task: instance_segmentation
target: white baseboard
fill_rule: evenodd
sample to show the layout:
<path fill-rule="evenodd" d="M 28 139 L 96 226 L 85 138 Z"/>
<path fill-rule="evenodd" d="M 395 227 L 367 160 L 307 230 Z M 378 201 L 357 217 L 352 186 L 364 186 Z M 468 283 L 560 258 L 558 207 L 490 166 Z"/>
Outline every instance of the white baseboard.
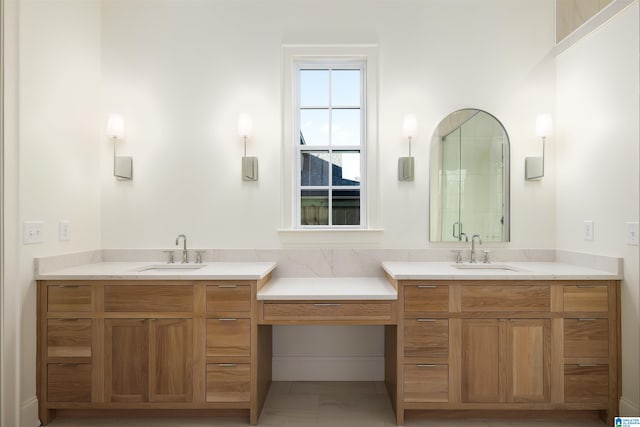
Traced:
<path fill-rule="evenodd" d="M 614 414 L 624 417 L 636 417 L 640 416 L 640 407 L 627 399 L 625 397 L 621 397 L 619 404 L 619 414 Z"/>
<path fill-rule="evenodd" d="M 272 363 L 273 372 L 272 376 L 274 381 L 384 381 L 384 356 L 348 357 L 316 357 L 294 356 L 274 356 Z"/>
<path fill-rule="evenodd" d="M 35 395 L 22 404 L 21 408 L 21 412 L 20 423 L 22 427 L 36 427 L 42 425 L 38 417 L 38 401 Z"/>

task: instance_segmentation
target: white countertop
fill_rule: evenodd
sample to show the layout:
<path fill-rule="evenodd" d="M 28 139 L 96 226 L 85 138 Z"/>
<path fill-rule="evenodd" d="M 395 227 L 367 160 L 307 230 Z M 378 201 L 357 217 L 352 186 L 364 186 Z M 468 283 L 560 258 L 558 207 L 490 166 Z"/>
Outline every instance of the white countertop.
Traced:
<path fill-rule="evenodd" d="M 393 278 L 399 280 L 533 280 L 618 280 L 622 279 L 621 274 L 587 268 L 570 264 L 551 262 L 496 262 L 487 265 L 494 267 L 507 267 L 513 270 L 499 269 L 485 269 L 487 264 L 476 264 L 462 263 L 463 268 L 473 267 L 470 269 L 458 269 L 459 264 L 452 262 L 383 262 L 381 267 Z"/>
<path fill-rule="evenodd" d="M 36 274 L 36 280 L 258 280 L 263 278 L 271 272 L 276 266 L 276 262 L 217 262 L 197 264 L 190 263 L 186 266 L 192 267 L 203 266 L 197 269 L 182 269 L 183 263 L 169 264 L 158 262 L 102 262 L 93 264 L 86 264 L 45 273 Z M 161 268 L 150 270 L 144 270 L 151 266 L 156 266 Z"/>
<path fill-rule="evenodd" d="M 258 291 L 257 300 L 397 300 L 397 290 L 383 277 L 301 277 L 299 278 L 274 278 Z"/>

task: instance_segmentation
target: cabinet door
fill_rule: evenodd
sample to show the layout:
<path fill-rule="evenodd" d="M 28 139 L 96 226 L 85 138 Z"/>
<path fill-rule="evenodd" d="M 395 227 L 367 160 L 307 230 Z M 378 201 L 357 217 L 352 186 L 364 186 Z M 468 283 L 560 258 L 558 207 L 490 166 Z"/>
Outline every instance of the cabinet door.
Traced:
<path fill-rule="evenodd" d="M 193 390 L 192 380 L 193 364 L 193 342 L 192 319 L 179 319 L 152 319 L 150 333 L 149 400 L 153 402 L 188 402 L 192 400 Z"/>
<path fill-rule="evenodd" d="M 91 339 L 92 319 L 68 319 L 51 319 L 47 320 L 47 357 L 92 357 L 92 352 Z"/>
<path fill-rule="evenodd" d="M 404 357 L 429 358 L 448 358 L 449 334 L 448 319 L 421 319 L 405 319 L 404 326 Z"/>
<path fill-rule="evenodd" d="M 250 399 L 250 364 L 207 364 L 207 387 L 206 402 L 248 402 Z"/>
<path fill-rule="evenodd" d="M 228 319 L 207 319 L 206 323 L 207 331 L 207 357 L 214 357 L 241 356 L 249 358 L 250 354 L 250 348 L 251 328 L 250 319 Z"/>
<path fill-rule="evenodd" d="M 105 319 L 105 393 L 107 402 L 144 402 L 148 400 L 149 321 L 145 319 Z"/>
<path fill-rule="evenodd" d="M 507 390 L 506 397 L 508 402 L 550 402 L 550 321 L 546 319 L 519 319 L 517 320 L 508 320 L 506 324 L 507 330 L 505 355 L 506 362 L 504 368 L 506 372 Z"/>
<path fill-rule="evenodd" d="M 91 390 L 92 364 L 83 363 L 65 363 L 61 364 L 48 364 L 47 369 L 47 400 L 50 402 L 91 402 L 92 395 Z"/>
<path fill-rule="evenodd" d="M 462 402 L 467 403 L 493 403 L 501 401 L 500 390 L 500 349 L 501 321 L 497 319 L 463 319 L 462 324 Z"/>
<path fill-rule="evenodd" d="M 448 402 L 448 365 L 422 364 L 404 364 L 404 402 Z"/>

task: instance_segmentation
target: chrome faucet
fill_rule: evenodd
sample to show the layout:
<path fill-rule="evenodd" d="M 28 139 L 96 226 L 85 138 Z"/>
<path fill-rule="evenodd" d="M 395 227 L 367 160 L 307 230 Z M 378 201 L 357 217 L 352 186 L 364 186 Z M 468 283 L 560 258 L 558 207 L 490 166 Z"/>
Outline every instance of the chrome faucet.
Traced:
<path fill-rule="evenodd" d="M 176 247 L 177 245 L 178 247 L 180 238 L 183 238 L 183 244 L 182 259 L 182 263 L 187 263 L 189 262 L 188 258 L 187 243 L 187 238 L 184 234 L 180 234 L 176 239 Z"/>
<path fill-rule="evenodd" d="M 471 242 L 470 263 L 476 263 L 476 250 L 475 245 L 476 239 L 477 237 L 478 243 L 478 244 L 482 244 L 482 240 L 478 234 L 476 234 L 472 236 Z"/>

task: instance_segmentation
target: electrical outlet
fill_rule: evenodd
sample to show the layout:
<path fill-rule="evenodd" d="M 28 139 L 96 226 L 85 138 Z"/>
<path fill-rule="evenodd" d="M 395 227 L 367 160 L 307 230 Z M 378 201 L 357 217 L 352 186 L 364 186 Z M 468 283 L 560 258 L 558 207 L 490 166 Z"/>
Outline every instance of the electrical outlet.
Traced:
<path fill-rule="evenodd" d="M 62 220 L 60 221 L 59 222 L 59 241 L 70 241 L 71 239 L 71 221 Z"/>
<path fill-rule="evenodd" d="M 629 245 L 639 245 L 640 238 L 639 234 L 640 230 L 639 223 L 637 222 L 626 222 L 626 243 Z"/>
<path fill-rule="evenodd" d="M 42 243 L 44 240 L 43 232 L 44 222 L 40 221 L 25 221 L 23 224 L 23 244 L 31 244 Z"/>
<path fill-rule="evenodd" d="M 583 226 L 583 237 L 585 241 L 593 241 L 594 239 L 594 222 L 590 220 L 585 220 Z"/>

